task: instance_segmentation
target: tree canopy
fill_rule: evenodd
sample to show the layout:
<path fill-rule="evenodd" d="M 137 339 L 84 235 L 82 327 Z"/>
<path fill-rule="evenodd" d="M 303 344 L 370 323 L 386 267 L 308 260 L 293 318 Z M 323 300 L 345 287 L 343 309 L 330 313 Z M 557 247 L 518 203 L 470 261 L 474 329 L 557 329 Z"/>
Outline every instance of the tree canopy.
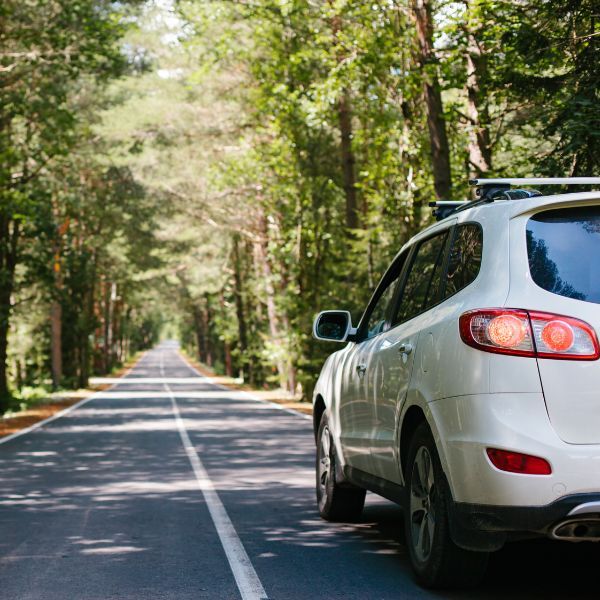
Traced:
<path fill-rule="evenodd" d="M 357 320 L 384 269 L 403 243 L 430 221 L 429 200 L 468 198 L 467 180 L 472 176 L 595 175 L 600 161 L 600 44 L 596 28 L 597 8 L 593 0 L 385 0 L 256 0 L 245 2 L 200 0 L 117 2 L 105 0 L 7 0 L 0 6 L 0 393 L 6 408 L 11 391 L 49 379 L 55 384 L 84 384 L 92 371 L 105 372 L 131 352 L 152 344 L 166 327 L 205 363 L 229 375 L 240 374 L 254 385 L 275 385 L 308 396 L 327 349 L 312 342 L 310 324 L 317 310 L 347 307 Z"/>

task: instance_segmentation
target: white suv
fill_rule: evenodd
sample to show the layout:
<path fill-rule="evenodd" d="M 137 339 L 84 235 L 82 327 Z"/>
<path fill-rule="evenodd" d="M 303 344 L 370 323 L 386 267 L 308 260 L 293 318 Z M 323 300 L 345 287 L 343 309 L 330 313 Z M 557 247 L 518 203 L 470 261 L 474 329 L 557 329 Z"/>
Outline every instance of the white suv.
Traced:
<path fill-rule="evenodd" d="M 600 540 L 600 353 L 597 333 L 600 329 L 600 191 L 549 195 L 510 189 L 510 184 L 600 183 L 600 178 L 560 180 L 475 180 L 481 199 L 461 204 L 439 203 L 438 211 L 449 216 L 415 236 L 402 248 L 383 277 L 356 328 L 347 311 L 325 311 L 316 318 L 313 331 L 316 338 L 348 343 L 326 360 L 314 392 L 314 424 L 317 446 L 317 500 L 322 517 L 332 520 L 352 520 L 361 514 L 367 489 L 404 505 L 407 548 L 419 582 L 432 588 L 477 584 L 485 570 L 488 552 L 499 549 L 508 540 L 540 535 L 568 541 Z"/>

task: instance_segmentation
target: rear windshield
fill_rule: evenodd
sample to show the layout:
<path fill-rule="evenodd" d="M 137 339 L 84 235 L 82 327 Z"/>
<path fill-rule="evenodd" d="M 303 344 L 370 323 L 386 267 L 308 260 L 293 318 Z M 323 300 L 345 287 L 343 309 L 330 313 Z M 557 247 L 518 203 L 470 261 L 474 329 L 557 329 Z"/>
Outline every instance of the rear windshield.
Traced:
<path fill-rule="evenodd" d="M 600 304 L 600 206 L 549 210 L 539 213 L 530 218 L 527 225 L 527 247 L 530 272 L 535 283 L 547 291 L 563 296 Z"/>

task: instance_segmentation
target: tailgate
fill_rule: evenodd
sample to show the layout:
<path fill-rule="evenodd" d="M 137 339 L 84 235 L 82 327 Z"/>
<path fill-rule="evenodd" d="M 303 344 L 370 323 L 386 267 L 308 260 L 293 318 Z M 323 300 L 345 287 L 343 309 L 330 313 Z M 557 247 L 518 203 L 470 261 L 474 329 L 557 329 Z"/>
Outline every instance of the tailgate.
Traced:
<path fill-rule="evenodd" d="M 519 304 L 525 308 L 573 318 L 587 323 L 592 329 L 579 328 L 574 320 L 565 331 L 556 328 L 557 337 L 552 337 L 548 330 L 542 340 L 541 327 L 535 336 L 538 354 L 545 347 L 543 339 L 554 345 L 551 354 L 555 352 L 552 358 L 537 358 L 540 376 L 549 417 L 556 432 L 565 442 L 576 444 L 600 444 L 600 360 L 581 360 L 598 355 L 595 339 L 600 331 L 600 205 L 594 204 L 541 208 L 532 213 L 515 219 L 519 240 L 515 240 L 514 255 L 511 248 L 511 292 L 518 287 Z"/>

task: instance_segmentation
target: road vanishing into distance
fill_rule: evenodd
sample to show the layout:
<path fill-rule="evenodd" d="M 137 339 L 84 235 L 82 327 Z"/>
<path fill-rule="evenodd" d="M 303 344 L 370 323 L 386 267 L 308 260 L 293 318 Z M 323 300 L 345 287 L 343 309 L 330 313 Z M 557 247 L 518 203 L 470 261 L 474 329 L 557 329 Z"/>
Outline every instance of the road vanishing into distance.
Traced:
<path fill-rule="evenodd" d="M 0 598 L 8 600 L 151 599 L 319 599 L 476 598 L 598 598 L 598 569 L 600 546 L 536 541 L 510 545 L 492 557 L 489 572 L 482 586 L 475 591 L 434 593 L 420 589 L 412 578 L 402 532 L 402 513 L 396 505 L 369 494 L 362 521 L 355 524 L 330 524 L 319 519 L 314 498 L 314 445 L 310 419 L 213 384 L 185 363 L 173 343 L 164 343 L 146 354 L 118 384 L 35 430 L 0 444 Z"/>

